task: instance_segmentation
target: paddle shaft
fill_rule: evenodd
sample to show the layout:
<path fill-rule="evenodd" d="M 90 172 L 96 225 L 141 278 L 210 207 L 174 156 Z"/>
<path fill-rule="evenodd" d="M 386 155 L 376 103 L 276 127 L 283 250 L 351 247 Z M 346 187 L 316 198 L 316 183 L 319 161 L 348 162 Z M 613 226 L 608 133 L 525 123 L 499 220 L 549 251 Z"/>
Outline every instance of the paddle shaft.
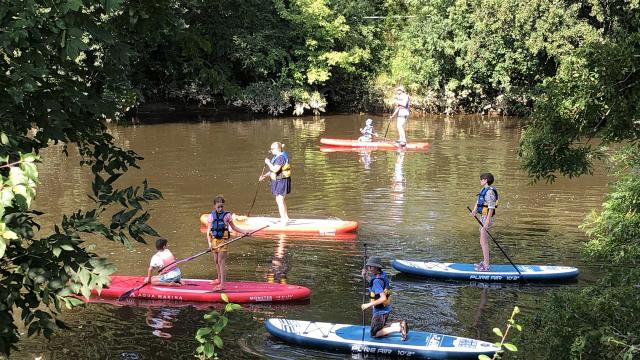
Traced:
<path fill-rule="evenodd" d="M 239 240 L 245 237 L 253 234 L 270 226 L 270 224 L 264 226 L 260 228 L 244 234 L 235 238 L 229 240 L 204 251 L 183 259 L 175 261 L 169 264 L 164 266 L 157 271 L 161 272 L 165 269 L 171 266 L 190 261 L 198 257 L 217 249 Z"/>
<path fill-rule="evenodd" d="M 497 246 L 507 259 L 510 263 L 513 266 L 520 276 L 522 276 L 521 272 L 520 271 L 500 245 L 491 234 L 488 230 L 485 230 L 489 236 L 492 240 Z M 483 224 L 478 217 L 474 215 L 474 219 L 479 223 L 482 228 Z M 467 210 L 468 209 L 471 214 L 472 212 L 471 208 L 467 206 Z"/>
<path fill-rule="evenodd" d="M 383 139 L 386 140 L 388 131 L 392 120 L 392 118 L 389 118 L 389 119 L 384 135 Z"/>
<path fill-rule="evenodd" d="M 258 194 L 260 183 L 260 181 L 258 181 L 253 199 L 251 204 L 249 210 L 247 210 L 247 216 L 250 216 L 250 212 L 253 208 Z M 264 175 L 264 171 L 266 167 L 266 164 L 264 164 L 262 169 L 260 177 L 262 177 Z"/>
<path fill-rule="evenodd" d="M 363 279 L 363 283 L 364 287 L 363 292 L 362 303 L 364 304 L 366 300 L 366 293 L 367 285 L 366 276 L 364 276 Z M 364 343 L 365 331 L 365 313 L 366 312 L 362 311 L 362 340 Z M 364 243 L 364 249 L 363 266 L 363 270 L 366 269 L 367 249 L 367 245 L 368 244 Z"/>
<path fill-rule="evenodd" d="M 240 236 L 225 242 L 209 249 L 196 254 L 184 259 L 178 260 L 171 263 L 160 268 L 158 272 L 161 272 L 165 269 L 171 266 L 190 261 L 198 257 L 236 241 L 253 234 L 270 226 L 271 225 L 266 225 L 266 226 L 250 232 L 244 234 Z M 127 299 L 129 297 L 135 292 L 141 289 L 145 286 L 151 281 L 143 283 L 143 284 L 124 293 L 118 298 L 118 301 L 122 301 Z"/>

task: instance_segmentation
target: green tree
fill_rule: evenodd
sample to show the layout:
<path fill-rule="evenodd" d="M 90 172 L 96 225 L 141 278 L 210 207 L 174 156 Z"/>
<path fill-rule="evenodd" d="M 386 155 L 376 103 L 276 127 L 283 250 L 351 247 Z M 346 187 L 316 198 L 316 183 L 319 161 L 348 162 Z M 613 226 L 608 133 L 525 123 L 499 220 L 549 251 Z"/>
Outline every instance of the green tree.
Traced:
<path fill-rule="evenodd" d="M 573 177 L 591 173 L 596 159 L 610 159 L 616 179 L 606 197 L 601 210 L 590 213 L 582 227 L 590 238 L 584 250 L 589 259 L 604 263 L 605 275 L 594 285 L 577 290 L 556 292 L 544 303 L 541 311 L 529 319 L 529 331 L 523 334 L 525 348 L 547 358 L 594 358 L 603 359 L 632 358 L 640 352 L 640 293 L 637 288 L 640 283 L 638 230 L 640 226 L 640 181 L 638 176 L 640 160 L 640 64 L 637 59 L 640 52 L 640 15 L 637 2 L 617 1 L 605 4 L 593 0 L 582 4 L 580 15 L 600 34 L 597 39 L 579 44 L 574 51 L 570 51 L 558 58 L 558 69 L 556 74 L 542 83 L 538 90 L 539 95 L 530 124 L 522 136 L 519 152 L 523 165 L 534 181 L 552 181 L 559 175 Z"/>
<path fill-rule="evenodd" d="M 53 1 L 21 0 L 2 3 L 0 10 L 0 301 L 0 353 L 8 355 L 20 338 L 16 324 L 19 320 L 27 327 L 29 336 L 36 333 L 50 336 L 56 328 L 64 328 L 64 324 L 56 318 L 63 305 L 71 307 L 83 302 L 73 294 L 89 295 L 93 288 L 99 289 L 106 284 L 113 268 L 83 241 L 89 235 L 96 235 L 130 246 L 130 240 L 143 241 L 146 235 L 158 235 L 146 223 L 150 214 L 144 209 L 147 202 L 161 197 L 160 192 L 144 183 L 140 186 L 116 188 L 117 179 L 142 159 L 135 152 L 117 147 L 107 129 L 107 120 L 117 120 L 136 101 L 126 75 L 133 53 L 128 42 L 134 42 L 143 29 L 150 27 L 147 14 L 166 5 L 161 3 L 146 6 L 139 4 L 126 6 L 120 1 Z M 62 152 L 78 151 L 82 159 L 80 165 L 89 166 L 94 176 L 90 197 L 94 203 L 93 209 L 76 211 L 63 217 L 50 235 L 39 232 L 38 217 L 43 213 L 33 208 L 38 182 L 38 154 L 41 149 L 62 143 Z M 104 220 L 106 210 L 111 216 Z"/>

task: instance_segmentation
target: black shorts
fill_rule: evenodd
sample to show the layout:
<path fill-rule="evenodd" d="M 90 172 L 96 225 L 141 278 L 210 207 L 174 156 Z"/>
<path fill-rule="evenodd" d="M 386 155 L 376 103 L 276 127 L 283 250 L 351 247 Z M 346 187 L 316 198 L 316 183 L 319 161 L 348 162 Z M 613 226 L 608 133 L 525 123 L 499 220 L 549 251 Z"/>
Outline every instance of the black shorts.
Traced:
<path fill-rule="evenodd" d="M 389 316 L 390 312 L 389 313 L 373 316 L 371 322 L 371 326 L 370 333 L 372 337 L 375 337 L 378 331 L 385 327 L 386 324 Z"/>

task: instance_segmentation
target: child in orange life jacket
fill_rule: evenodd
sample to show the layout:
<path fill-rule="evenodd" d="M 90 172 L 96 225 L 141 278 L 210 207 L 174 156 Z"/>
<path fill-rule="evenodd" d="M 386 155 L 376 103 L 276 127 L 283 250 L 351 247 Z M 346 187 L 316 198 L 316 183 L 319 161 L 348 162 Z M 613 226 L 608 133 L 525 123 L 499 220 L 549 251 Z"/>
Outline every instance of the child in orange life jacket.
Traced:
<path fill-rule="evenodd" d="M 493 226 L 493 218 L 497 206 L 498 194 L 497 189 L 491 186 L 494 181 L 494 176 L 490 173 L 484 173 L 480 175 L 480 183 L 482 187 L 478 196 L 477 201 L 471 213 L 471 215 L 475 217 L 477 213 L 481 213 L 480 242 L 483 255 L 483 260 L 474 266 L 477 271 L 490 271 L 490 257 L 488 239 L 488 230 Z"/>
<path fill-rule="evenodd" d="M 375 338 L 383 337 L 395 332 L 400 332 L 402 341 L 406 341 L 408 332 L 408 327 L 405 320 L 387 325 L 388 317 L 391 312 L 389 282 L 386 273 L 382 271 L 381 258 L 373 256 L 367 260 L 365 268 L 362 271 L 362 275 L 369 284 L 370 302 L 360 305 L 363 311 L 373 306 L 373 311 L 370 330 L 370 335 Z"/>
<path fill-rule="evenodd" d="M 156 245 L 157 252 L 151 259 L 150 264 L 145 282 L 150 282 L 154 285 L 174 286 L 178 286 L 182 285 L 181 278 L 181 272 L 179 268 L 175 266 L 167 266 L 176 261 L 174 256 L 168 248 L 168 241 L 162 237 L 156 240 Z M 165 268 L 156 276 L 151 277 L 152 271 L 161 269 Z"/>
<path fill-rule="evenodd" d="M 223 290 L 226 278 L 226 269 L 227 245 L 215 248 L 229 239 L 229 226 L 236 232 L 244 235 L 245 233 L 237 227 L 233 222 L 233 214 L 229 212 L 224 211 L 224 206 L 225 200 L 222 195 L 218 195 L 214 200 L 214 209 L 208 218 L 207 231 L 207 239 L 210 249 L 213 248 L 213 254 L 218 278 L 212 281 L 212 285 L 218 285 L 212 290 L 216 291 Z"/>

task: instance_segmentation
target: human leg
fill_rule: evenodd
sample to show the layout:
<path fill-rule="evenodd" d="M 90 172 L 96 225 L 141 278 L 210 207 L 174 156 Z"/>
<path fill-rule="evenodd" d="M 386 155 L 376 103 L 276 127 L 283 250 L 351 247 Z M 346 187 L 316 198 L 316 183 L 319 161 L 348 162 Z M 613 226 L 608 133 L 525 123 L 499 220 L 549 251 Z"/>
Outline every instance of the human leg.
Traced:
<path fill-rule="evenodd" d="M 482 271 L 488 271 L 490 267 L 490 250 L 488 240 L 488 233 L 484 226 L 480 226 L 480 243 L 483 255 L 483 259 L 482 263 L 480 267 Z M 489 220 L 488 228 L 492 228 L 492 219 L 487 219 L 484 215 L 481 218 L 481 223 L 484 224 Z"/>
<path fill-rule="evenodd" d="M 397 119 L 398 143 L 402 144 L 406 144 L 406 138 L 404 126 L 406 121 L 406 117 L 400 117 L 400 115 Z"/>
<path fill-rule="evenodd" d="M 214 253 L 214 257 L 216 266 L 217 276 L 217 281 L 211 282 L 215 285 L 214 290 L 222 290 L 224 286 L 226 278 L 226 251 L 219 251 L 216 253 Z"/>
<path fill-rule="evenodd" d="M 284 226 L 289 220 L 288 213 L 284 195 L 276 195 L 276 202 L 278 206 L 279 214 L 280 214 L 281 222 Z"/>

